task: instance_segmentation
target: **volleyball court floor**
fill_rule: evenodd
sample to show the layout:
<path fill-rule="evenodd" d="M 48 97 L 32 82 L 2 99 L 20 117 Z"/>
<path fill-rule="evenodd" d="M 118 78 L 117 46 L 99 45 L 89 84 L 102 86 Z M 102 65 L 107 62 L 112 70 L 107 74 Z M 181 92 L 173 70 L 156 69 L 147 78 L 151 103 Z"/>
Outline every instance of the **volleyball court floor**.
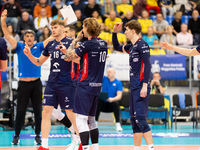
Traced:
<path fill-rule="evenodd" d="M 174 128 L 170 129 L 165 129 L 165 125 L 150 125 L 152 129 L 154 148 L 156 150 L 200 150 L 200 124 L 198 129 L 193 129 L 192 124 L 190 125 L 178 125 L 177 129 Z M 100 150 L 133 150 L 134 148 L 133 143 L 132 130 L 130 125 L 123 125 L 123 132 L 116 132 L 115 125 L 100 125 L 99 128 L 100 132 L 100 136 L 99 140 Z M 14 135 L 14 131 L 4 131 L 0 127 L 0 150 L 36 150 L 38 146 L 34 144 L 34 136 L 35 138 L 34 131 L 29 127 L 27 127 L 28 130 L 22 130 L 20 137 L 20 143 L 18 146 L 14 146 L 11 144 L 12 138 Z M 51 129 L 49 139 L 49 146 L 50 150 L 65 150 L 70 142 L 71 141 L 69 131 L 63 126 L 52 126 Z M 141 150 L 149 150 L 143 138 Z"/>

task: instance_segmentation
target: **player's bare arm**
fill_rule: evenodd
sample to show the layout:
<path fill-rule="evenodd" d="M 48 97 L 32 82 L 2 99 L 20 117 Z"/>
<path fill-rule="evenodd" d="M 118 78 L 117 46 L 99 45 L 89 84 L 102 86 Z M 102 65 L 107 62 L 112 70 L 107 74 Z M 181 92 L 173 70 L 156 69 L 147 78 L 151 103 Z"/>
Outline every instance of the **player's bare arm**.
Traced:
<path fill-rule="evenodd" d="M 25 43 L 26 45 L 23 51 L 24 51 L 24 54 L 28 57 L 31 62 L 37 66 L 41 66 L 49 57 L 50 56 L 47 57 L 43 55 L 42 55 L 38 58 L 33 56 L 31 53 L 30 47 L 26 44 L 28 43 Z"/>
<path fill-rule="evenodd" d="M 192 56 L 199 55 L 200 53 L 195 49 L 197 48 L 191 49 L 183 48 L 175 46 L 172 45 L 165 41 L 166 42 L 160 42 L 159 46 L 162 47 L 164 47 L 166 49 L 172 50 L 186 56 Z"/>
<path fill-rule="evenodd" d="M 13 49 L 15 49 L 17 45 L 17 41 L 11 36 L 8 30 L 6 22 L 7 16 L 7 10 L 6 9 L 2 12 L 1 17 L 1 23 L 2 29 L 6 40 L 7 38 L 8 41 L 11 45 Z"/>
<path fill-rule="evenodd" d="M 76 39 L 72 41 L 72 42 L 69 47 L 66 51 L 65 56 L 65 60 L 68 61 L 74 61 L 75 59 L 75 61 L 80 57 L 76 54 L 75 50 L 77 43 L 81 40 L 83 36 L 83 32 L 81 31 L 80 31 Z"/>

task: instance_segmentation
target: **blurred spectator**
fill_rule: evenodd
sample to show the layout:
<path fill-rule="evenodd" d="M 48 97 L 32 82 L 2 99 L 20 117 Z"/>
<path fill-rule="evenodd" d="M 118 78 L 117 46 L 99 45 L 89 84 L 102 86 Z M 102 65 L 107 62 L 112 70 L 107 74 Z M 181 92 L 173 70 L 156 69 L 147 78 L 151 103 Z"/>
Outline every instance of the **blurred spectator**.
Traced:
<path fill-rule="evenodd" d="M 82 15 L 81 10 L 75 10 L 75 14 L 77 18 L 77 22 L 75 24 L 77 32 L 80 32 L 82 30 L 83 20 L 85 19 Z"/>
<path fill-rule="evenodd" d="M 58 14 L 53 17 L 53 19 L 59 19 L 63 20 L 63 17 L 60 10 L 62 9 L 61 7 L 58 11 Z"/>
<path fill-rule="evenodd" d="M 35 33 L 36 30 L 32 19 L 29 18 L 29 13 L 25 11 L 22 13 L 22 17 L 19 21 L 17 25 L 17 27 L 16 31 L 20 36 L 21 38 L 19 39 L 23 40 L 23 34 L 25 30 L 30 29 L 34 31 Z"/>
<path fill-rule="evenodd" d="M 149 16 L 147 10 L 143 10 L 142 13 L 142 18 L 140 19 L 138 19 L 138 22 L 141 24 L 142 30 L 141 32 L 143 35 L 148 33 L 147 32 L 149 26 L 153 26 L 153 22 L 150 18 L 149 20 Z"/>
<path fill-rule="evenodd" d="M 152 94 L 164 94 L 165 92 L 165 87 L 164 89 L 165 86 L 163 82 L 161 80 L 161 76 L 159 72 L 155 72 L 154 74 L 153 72 L 153 79 L 152 79 L 150 84 L 151 86 Z"/>
<path fill-rule="evenodd" d="M 123 22 L 122 21 L 120 18 L 116 17 L 116 12 L 114 11 L 110 11 L 110 16 L 109 17 L 105 19 L 106 31 L 112 31 L 115 24 L 115 23 L 119 22 Z"/>
<path fill-rule="evenodd" d="M 39 38 L 39 42 L 43 42 L 44 41 L 48 38 L 50 37 L 51 33 L 50 29 L 46 26 L 45 26 L 41 36 Z"/>
<path fill-rule="evenodd" d="M 127 0 L 122 0 L 122 4 L 117 5 L 117 8 L 118 16 L 120 16 L 120 18 L 124 18 L 124 16 L 125 16 L 127 11 L 129 11 L 133 13 L 133 5 L 129 4 L 127 4 Z"/>
<path fill-rule="evenodd" d="M 174 16 L 174 20 L 172 22 L 173 28 L 174 26 L 174 31 L 173 32 L 175 35 L 181 31 L 181 26 L 182 22 L 181 17 L 182 19 L 182 13 L 183 12 L 179 11 L 175 13 Z"/>
<path fill-rule="evenodd" d="M 109 43 L 109 36 L 110 36 L 108 32 L 105 32 L 105 24 L 103 23 L 101 23 L 101 32 L 99 36 L 99 37 L 104 40 L 109 44 L 107 45 L 111 45 L 111 43 Z"/>
<path fill-rule="evenodd" d="M 7 9 L 7 13 L 8 13 L 7 15 L 6 24 L 10 24 L 9 23 L 13 25 L 13 26 L 16 31 L 18 21 L 18 17 L 20 17 L 22 12 L 21 7 L 19 4 L 20 3 L 15 2 L 15 0 L 9 0 L 7 3 L 2 6 L 1 14 L 3 10 L 6 9 Z"/>
<path fill-rule="evenodd" d="M 188 46 L 193 44 L 193 39 L 192 34 L 187 32 L 187 28 L 188 29 L 186 24 L 182 24 L 181 27 L 181 32 L 179 32 L 176 36 L 178 45 L 184 46 Z"/>
<path fill-rule="evenodd" d="M 169 15 L 171 15 L 172 16 L 174 12 L 174 9 L 172 7 L 172 0 L 160 0 L 161 9 L 163 14 L 164 19 L 166 19 L 167 11 L 169 11 Z"/>
<path fill-rule="evenodd" d="M 158 37 L 160 38 L 162 34 L 166 33 L 165 32 L 166 27 L 169 25 L 167 21 L 163 19 L 163 17 L 161 13 L 159 13 L 155 16 L 157 16 L 157 20 L 153 22 L 154 33 L 157 34 Z"/>
<path fill-rule="evenodd" d="M 136 19 L 133 17 L 133 13 L 129 11 L 127 11 L 125 16 L 122 20 L 123 24 L 123 30 L 122 28 L 123 32 L 124 33 L 126 29 L 124 28 L 126 27 L 124 27 L 126 23 L 133 19 Z"/>
<path fill-rule="evenodd" d="M 20 41 L 20 37 L 19 36 L 15 31 L 13 25 L 10 24 L 6 27 L 8 27 L 8 31 L 9 31 L 11 37 L 13 37 L 18 43 Z M 11 45 L 8 41 L 9 40 L 5 39 L 5 36 L 3 37 L 5 40 L 7 45 L 7 48 L 8 50 L 13 49 Z"/>
<path fill-rule="evenodd" d="M 161 36 L 160 41 L 161 42 L 165 42 L 166 41 L 171 44 L 174 45 L 176 45 L 176 36 L 173 35 L 173 31 L 174 29 L 172 25 L 168 25 L 170 26 L 167 26 L 166 31 L 166 33 Z M 174 51 L 168 50 L 166 50 L 167 55 L 168 54 L 173 53 L 174 55 Z"/>
<path fill-rule="evenodd" d="M 158 0 L 147 0 L 147 4 L 145 8 L 148 12 L 150 17 L 150 10 L 155 10 L 157 15 L 159 12 L 160 14 L 160 7 L 158 5 Z"/>
<path fill-rule="evenodd" d="M 190 4 L 192 5 L 192 10 L 198 10 L 199 14 L 200 12 L 200 1 L 198 0 L 192 0 L 194 1 L 190 0 Z"/>
<path fill-rule="evenodd" d="M 40 15 L 41 10 L 42 8 L 46 9 L 47 15 L 47 17 L 51 17 L 52 15 L 51 6 L 47 4 L 47 0 L 39 0 L 39 2 L 34 8 L 34 12 L 33 13 L 34 17 L 39 17 Z"/>
<path fill-rule="evenodd" d="M 96 4 L 95 1 L 96 0 L 88 0 L 88 3 L 85 7 L 84 12 L 86 17 L 92 17 L 92 13 L 95 11 L 97 11 L 100 15 L 101 17 L 101 9 L 100 5 Z"/>
<path fill-rule="evenodd" d="M 135 17 L 139 19 L 143 18 L 141 17 L 142 11 L 143 10 L 145 9 L 145 7 L 147 4 L 146 0 L 134 0 L 132 4 L 133 4 L 133 11 L 134 9 L 133 13 L 133 17 Z"/>
<path fill-rule="evenodd" d="M 188 0 L 175 0 L 175 2 L 173 6 L 174 12 L 181 11 L 182 13 L 182 15 L 186 15 L 186 11 L 191 11 L 191 5 L 190 5 Z"/>
<path fill-rule="evenodd" d="M 36 4 L 38 1 L 39 0 L 16 0 L 16 2 L 19 2 L 22 9 L 22 11 L 26 11 L 30 13 L 32 16 L 34 8 Z"/>
<path fill-rule="evenodd" d="M 71 5 L 74 11 L 77 10 L 81 10 L 82 15 L 84 15 L 84 4 L 83 6 L 82 1 L 78 0 L 73 0 L 73 3 Z"/>
<path fill-rule="evenodd" d="M 115 5 L 119 5 L 122 4 L 122 0 L 113 0 L 113 1 Z"/>
<path fill-rule="evenodd" d="M 40 16 L 35 18 L 34 23 L 35 29 L 37 30 L 36 37 L 38 42 L 39 40 L 40 35 L 42 35 L 43 30 L 45 26 L 49 26 L 47 27 L 51 28 L 50 25 L 50 21 L 51 23 L 52 19 L 51 17 L 47 17 L 47 12 L 45 8 L 42 8 L 40 11 Z"/>
<path fill-rule="evenodd" d="M 106 17 L 107 19 L 109 16 L 110 11 L 115 11 L 118 16 L 115 4 L 111 1 L 113 0 L 106 0 L 106 2 L 103 6 L 102 4 L 101 10 L 102 16 L 104 17 L 104 21 Z"/>
<path fill-rule="evenodd" d="M 152 46 L 153 44 L 154 39 L 158 39 L 157 35 L 155 35 L 153 31 L 153 27 L 151 26 L 148 27 L 147 35 L 145 35 L 143 36 L 143 40 L 145 40 L 149 46 Z"/>
<path fill-rule="evenodd" d="M 99 11 L 93 11 L 92 16 L 93 18 L 97 19 L 98 22 L 101 23 L 103 22 L 101 17 L 98 12 Z"/>
<path fill-rule="evenodd" d="M 193 36 L 193 44 L 195 45 L 199 45 L 200 43 L 200 18 L 198 18 L 199 16 L 199 14 L 197 10 L 193 10 L 192 14 L 192 18 L 189 19 L 188 26 L 188 32 L 192 34 Z"/>
<path fill-rule="evenodd" d="M 166 54 L 165 50 L 159 48 L 159 40 L 158 39 L 154 39 L 153 44 L 154 48 L 150 49 L 150 55 L 165 55 Z"/>
<path fill-rule="evenodd" d="M 96 113 L 96 120 L 97 122 L 100 114 L 100 112 L 114 112 L 115 119 L 116 123 L 116 129 L 117 131 L 121 131 L 123 130 L 120 123 L 119 116 L 119 105 L 118 101 L 121 100 L 122 96 L 123 89 L 122 84 L 122 82 L 116 79 L 115 76 L 115 70 L 112 68 L 108 68 L 107 71 L 107 78 L 106 75 L 103 79 L 102 88 L 102 92 L 107 92 L 108 94 L 108 99 L 100 100 L 99 98 L 98 103 L 98 105 Z"/>
<path fill-rule="evenodd" d="M 62 7 L 61 0 L 56 0 L 55 2 L 57 3 L 51 8 L 52 12 L 52 17 L 55 17 L 53 16 L 58 15 L 58 9 L 59 11 Z"/>

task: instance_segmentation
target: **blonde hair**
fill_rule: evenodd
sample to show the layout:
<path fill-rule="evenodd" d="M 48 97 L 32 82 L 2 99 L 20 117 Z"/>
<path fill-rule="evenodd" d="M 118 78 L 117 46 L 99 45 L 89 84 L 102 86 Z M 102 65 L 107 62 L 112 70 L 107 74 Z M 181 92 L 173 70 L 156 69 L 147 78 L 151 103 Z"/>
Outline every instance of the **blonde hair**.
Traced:
<path fill-rule="evenodd" d="M 64 21 L 60 19 L 56 18 L 58 19 L 53 19 L 50 24 L 52 26 L 56 25 L 59 24 L 57 25 L 65 26 Z"/>
<path fill-rule="evenodd" d="M 83 21 L 83 25 L 87 28 L 87 31 L 89 35 L 97 37 L 101 32 L 101 26 L 99 22 L 98 23 L 97 19 L 93 18 L 89 18 L 91 17 L 87 18 Z"/>

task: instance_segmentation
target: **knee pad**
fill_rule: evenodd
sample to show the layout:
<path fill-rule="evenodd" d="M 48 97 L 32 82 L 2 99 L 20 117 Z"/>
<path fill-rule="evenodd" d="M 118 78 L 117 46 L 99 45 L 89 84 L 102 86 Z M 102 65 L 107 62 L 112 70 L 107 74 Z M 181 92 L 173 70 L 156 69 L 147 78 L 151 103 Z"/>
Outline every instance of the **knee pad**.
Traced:
<path fill-rule="evenodd" d="M 133 133 L 141 133 L 142 132 L 136 123 L 135 118 L 136 117 L 131 117 L 131 123 L 133 131 Z"/>
<path fill-rule="evenodd" d="M 142 133 L 146 133 L 146 132 L 150 131 L 150 128 L 147 122 L 146 121 L 146 117 L 142 116 L 136 116 L 135 119 L 135 121 L 137 125 L 140 129 Z"/>
<path fill-rule="evenodd" d="M 61 109 L 55 109 L 54 107 L 52 114 L 55 119 L 59 120 L 59 121 L 63 119 L 65 115 L 61 112 Z"/>
<path fill-rule="evenodd" d="M 89 130 L 93 130 L 97 128 L 98 128 L 95 118 L 95 117 L 90 116 L 88 117 L 88 121 L 89 125 L 88 123 L 89 129 Z"/>
<path fill-rule="evenodd" d="M 88 122 L 88 116 L 77 114 L 76 119 L 76 124 L 79 131 L 79 133 L 80 133 L 84 132 L 89 131 Z"/>

